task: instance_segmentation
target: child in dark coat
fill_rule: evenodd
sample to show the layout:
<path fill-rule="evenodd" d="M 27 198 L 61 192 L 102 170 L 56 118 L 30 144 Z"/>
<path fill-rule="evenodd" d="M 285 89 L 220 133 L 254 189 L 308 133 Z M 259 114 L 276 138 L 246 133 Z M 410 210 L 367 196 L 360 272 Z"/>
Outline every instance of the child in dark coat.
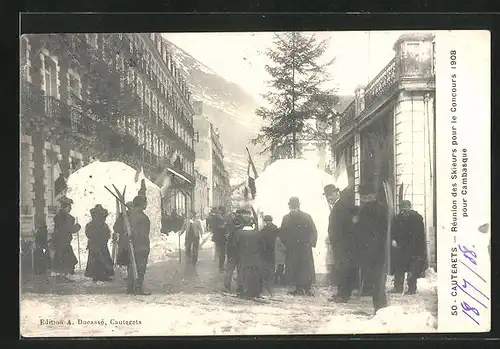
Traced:
<path fill-rule="evenodd" d="M 277 226 L 273 222 L 273 218 L 269 215 L 265 215 L 263 218 L 264 224 L 265 224 L 261 231 L 261 248 L 263 267 L 262 274 L 263 272 L 262 279 L 263 283 L 269 288 L 272 281 L 274 277 L 275 271 L 275 246 L 276 240 L 278 236 L 278 230 Z"/>

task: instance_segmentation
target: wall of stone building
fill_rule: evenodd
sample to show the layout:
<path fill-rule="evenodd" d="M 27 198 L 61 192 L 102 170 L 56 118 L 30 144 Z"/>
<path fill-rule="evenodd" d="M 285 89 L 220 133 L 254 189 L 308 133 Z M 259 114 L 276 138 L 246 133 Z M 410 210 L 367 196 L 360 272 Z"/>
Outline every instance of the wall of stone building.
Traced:
<path fill-rule="evenodd" d="M 436 254 L 435 237 L 434 196 L 434 152 L 433 148 L 434 140 L 433 126 L 434 122 L 433 94 L 423 91 L 402 91 L 399 96 L 394 111 L 395 139 L 395 162 L 396 186 L 404 185 L 404 200 L 411 200 L 414 209 L 424 217 L 428 244 L 428 253 L 433 261 Z"/>

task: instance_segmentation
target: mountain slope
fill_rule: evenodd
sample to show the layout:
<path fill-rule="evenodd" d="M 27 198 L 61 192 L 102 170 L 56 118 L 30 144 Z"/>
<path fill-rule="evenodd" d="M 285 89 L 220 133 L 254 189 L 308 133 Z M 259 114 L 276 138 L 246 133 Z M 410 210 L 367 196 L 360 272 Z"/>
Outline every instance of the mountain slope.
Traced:
<path fill-rule="evenodd" d="M 231 184 L 235 184 L 244 180 L 247 169 L 247 159 L 245 147 L 248 146 L 258 170 L 263 167 L 265 157 L 258 155 L 259 149 L 250 143 L 251 139 L 255 137 L 261 127 L 261 119 L 254 114 L 259 105 L 256 100 L 239 86 L 226 80 L 174 44 L 166 40 L 178 68 L 182 71 L 193 94 L 193 99 L 203 101 L 203 112 L 219 131 L 221 142 L 224 148 L 226 168 L 230 175 Z"/>

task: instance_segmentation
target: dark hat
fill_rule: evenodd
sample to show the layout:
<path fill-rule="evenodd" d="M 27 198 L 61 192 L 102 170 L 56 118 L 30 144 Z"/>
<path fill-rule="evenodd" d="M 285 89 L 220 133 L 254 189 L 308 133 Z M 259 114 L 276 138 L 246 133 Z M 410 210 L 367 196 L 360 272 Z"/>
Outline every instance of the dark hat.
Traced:
<path fill-rule="evenodd" d="M 324 194 L 327 195 L 335 193 L 341 191 L 336 186 L 332 184 L 329 184 L 324 187 Z"/>
<path fill-rule="evenodd" d="M 272 216 L 268 215 L 266 215 L 263 217 L 263 221 L 266 222 L 272 222 L 273 220 Z"/>
<path fill-rule="evenodd" d="M 138 207 L 144 207 L 147 201 L 145 197 L 140 195 L 137 195 L 133 200 L 133 206 Z"/>
<path fill-rule="evenodd" d="M 366 183 L 360 184 L 359 189 L 359 194 L 362 195 L 367 195 L 376 194 L 376 191 L 373 183 L 368 182 L 370 183 Z"/>
<path fill-rule="evenodd" d="M 108 210 L 102 207 L 102 205 L 98 204 L 95 207 L 90 210 L 91 215 L 94 216 L 101 216 L 106 217 L 108 214 Z"/>
<path fill-rule="evenodd" d="M 62 207 L 66 207 L 73 204 L 74 203 L 73 200 L 67 197 L 64 196 L 59 199 L 59 202 Z"/>
<path fill-rule="evenodd" d="M 288 204 L 293 208 L 298 208 L 300 204 L 299 198 L 297 197 L 291 197 L 289 200 Z"/>
<path fill-rule="evenodd" d="M 408 200 L 402 200 L 400 204 L 400 208 L 411 208 L 411 202 Z"/>

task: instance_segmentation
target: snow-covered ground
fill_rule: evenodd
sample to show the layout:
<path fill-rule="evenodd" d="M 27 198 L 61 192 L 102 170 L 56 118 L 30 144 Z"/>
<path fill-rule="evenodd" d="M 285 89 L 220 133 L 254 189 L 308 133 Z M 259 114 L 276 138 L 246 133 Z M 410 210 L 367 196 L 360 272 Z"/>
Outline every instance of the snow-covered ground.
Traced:
<path fill-rule="evenodd" d="M 118 269 L 114 282 L 103 284 L 84 280 L 71 284 L 56 285 L 52 283 L 42 295 L 29 286 L 21 293 L 21 332 L 23 336 L 74 336 L 78 337 L 101 336 L 233 335 L 298 334 L 348 334 L 361 333 L 432 332 L 437 330 L 437 297 L 435 288 L 436 278 L 432 273 L 425 279 L 420 279 L 418 294 L 413 296 L 389 295 L 390 306 L 374 316 L 371 298 L 354 296 L 348 304 L 329 303 L 327 299 L 334 291 L 328 287 L 316 287 L 314 297 L 290 297 L 284 288 L 274 290 L 273 297 L 266 294 L 262 304 L 221 294 L 222 279 L 213 260 L 213 246 L 210 242 L 205 244 L 200 252 L 199 266 L 196 273 L 184 263 L 179 264 L 177 251 L 167 254 L 164 260 L 150 263 L 146 276 L 145 288 L 153 294 L 149 296 L 125 296 L 124 271 Z M 41 320 L 62 320 L 62 325 L 42 325 Z M 79 319 L 85 321 L 102 321 L 102 324 L 78 324 Z"/>

